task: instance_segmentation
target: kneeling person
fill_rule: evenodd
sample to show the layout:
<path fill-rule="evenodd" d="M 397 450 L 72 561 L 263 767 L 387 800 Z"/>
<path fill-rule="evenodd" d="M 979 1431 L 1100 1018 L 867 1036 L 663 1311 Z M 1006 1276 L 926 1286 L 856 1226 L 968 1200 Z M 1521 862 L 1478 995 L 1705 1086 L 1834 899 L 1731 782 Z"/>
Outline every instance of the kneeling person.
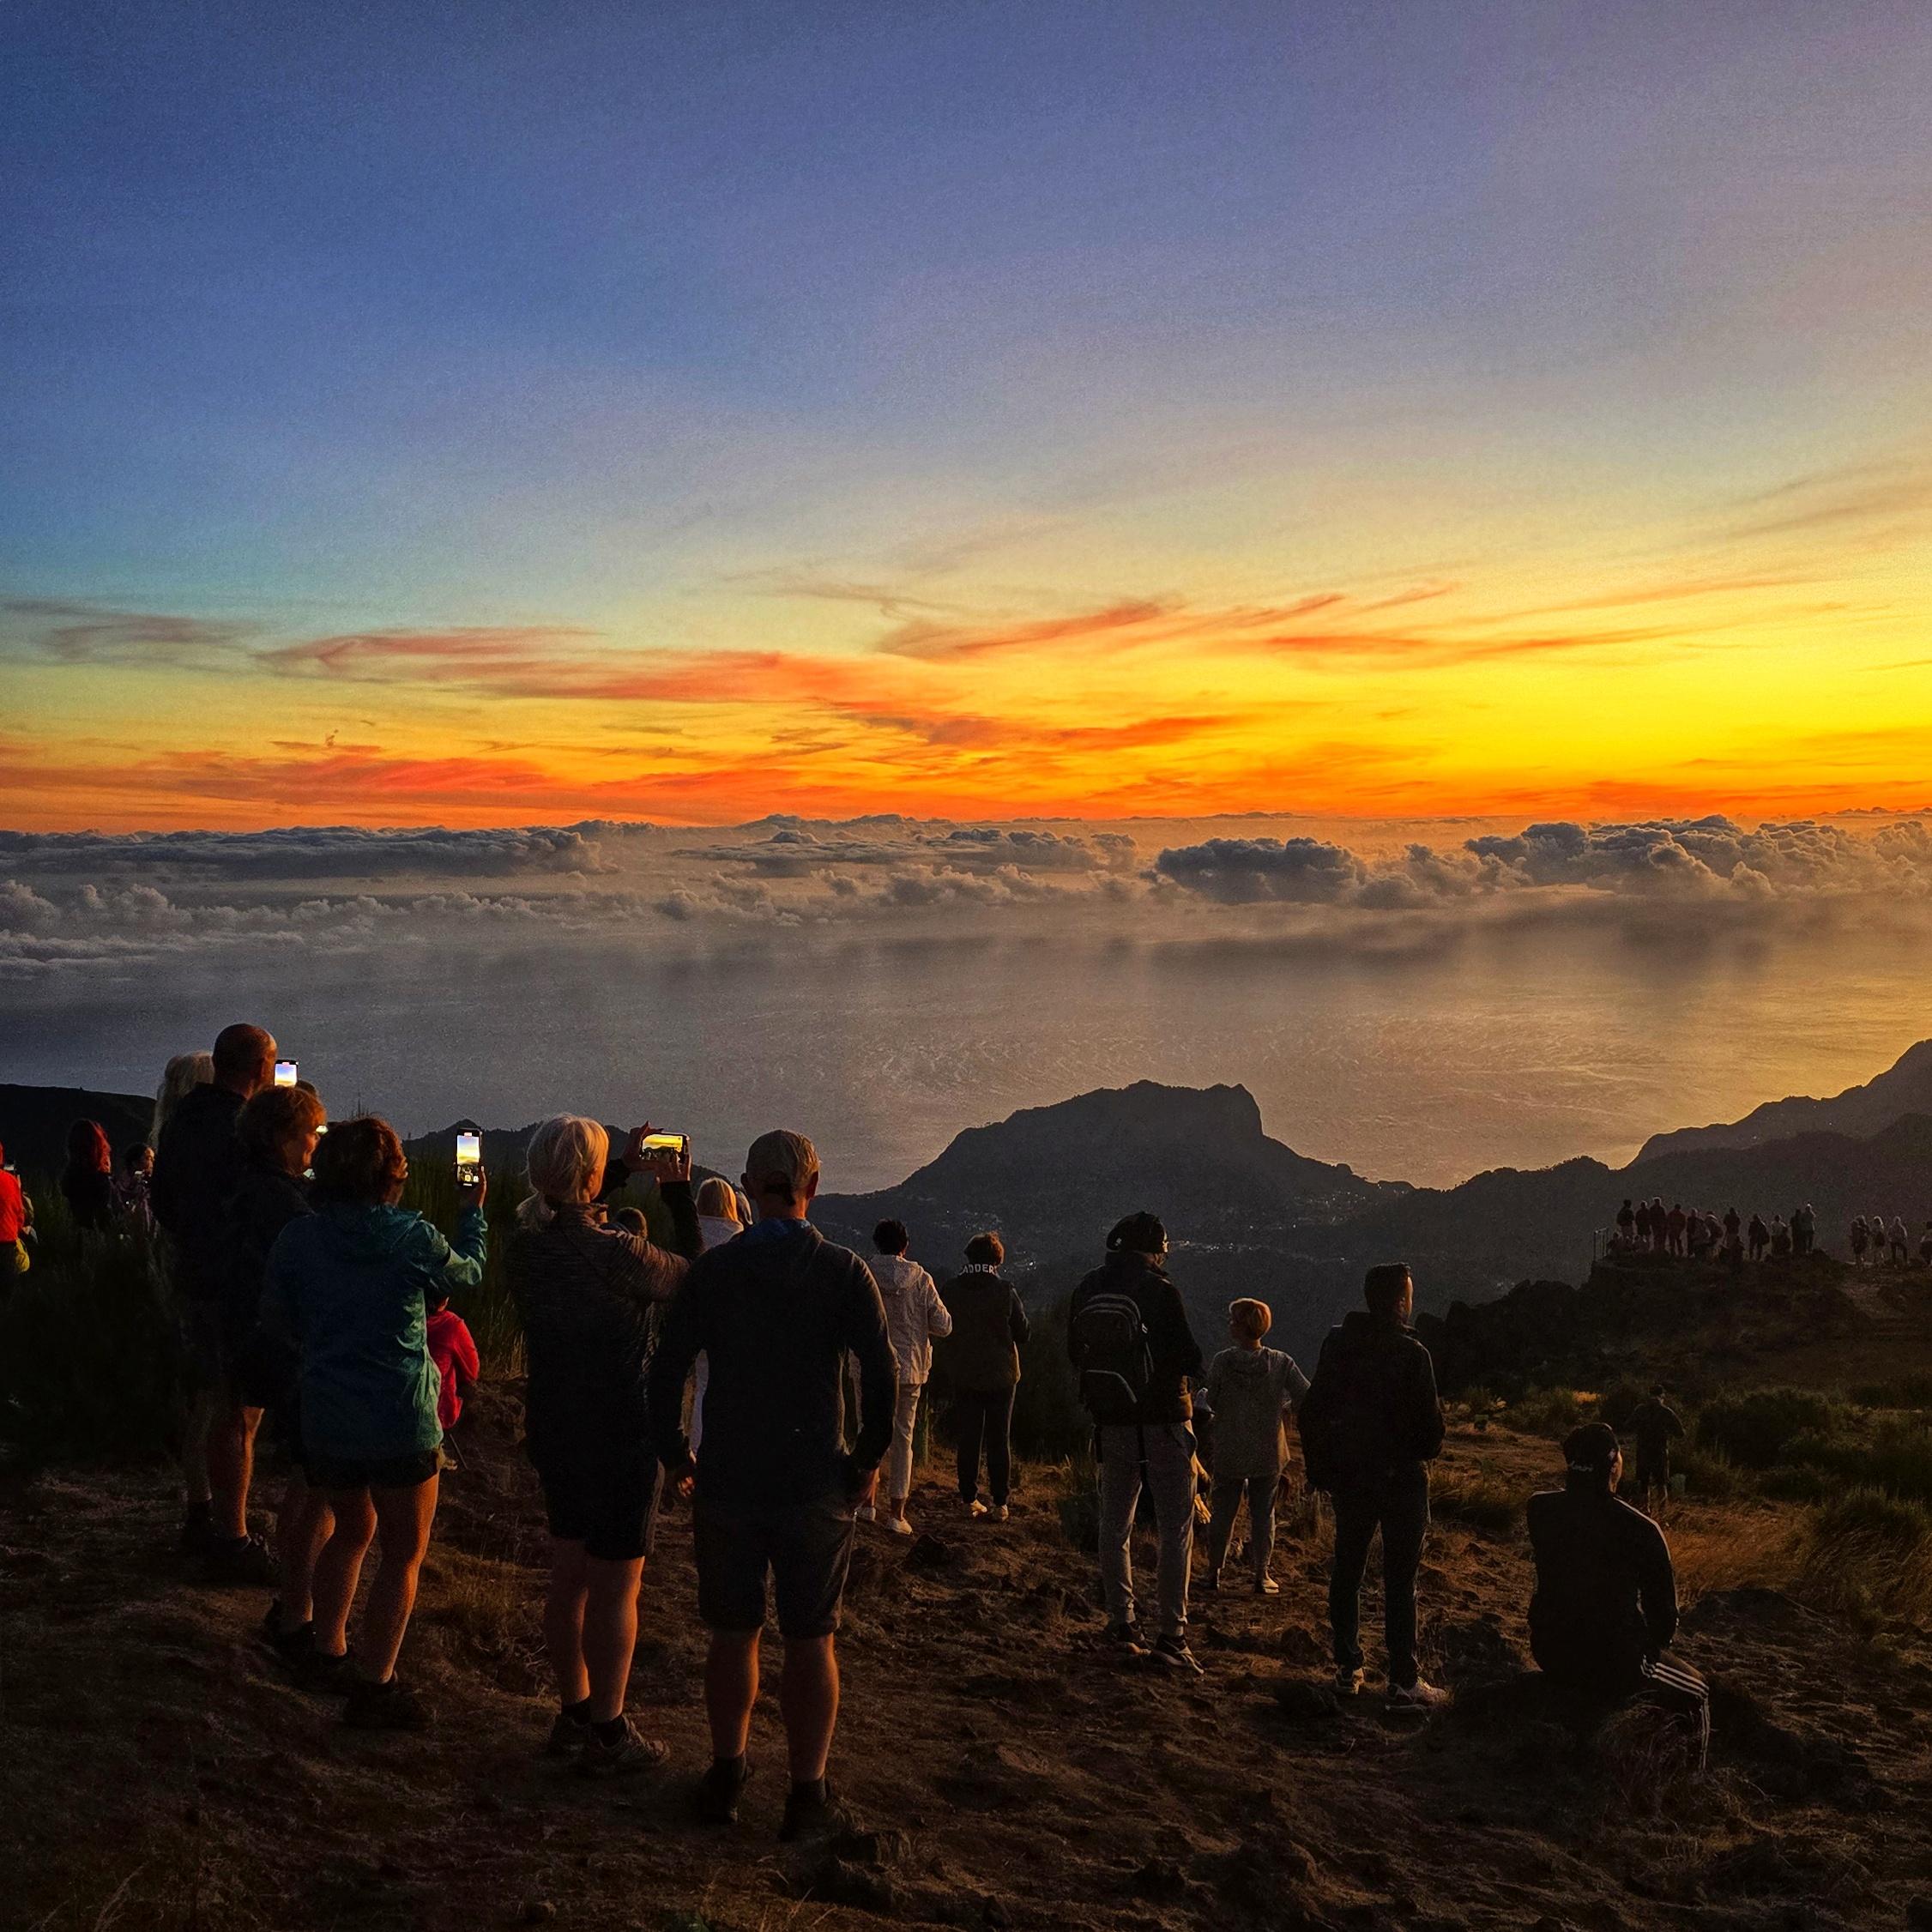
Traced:
<path fill-rule="evenodd" d="M 1528 1505 L 1528 1523 L 1537 1579 L 1529 1613 L 1532 1653 L 1539 1668 L 1585 1718 L 1640 1697 L 1669 1712 L 1687 1730 L 1700 1770 L 1706 1760 L 1709 1736 L 1708 1693 L 1698 1673 L 1663 1655 L 1678 1623 L 1674 1573 L 1665 1538 L 1655 1522 L 1615 1497 L 1623 1463 L 1616 1436 L 1607 1426 L 1594 1422 L 1573 1430 L 1563 1444 L 1567 1466 L 1564 1489 L 1535 1494 Z"/>
<path fill-rule="evenodd" d="M 791 1782 L 780 1838 L 788 1840 L 842 1828 L 844 1820 L 824 1781 L 840 1695 L 834 1640 L 853 1544 L 856 1507 L 876 1495 L 878 1466 L 892 1439 L 896 1366 L 878 1287 L 860 1258 L 824 1240 L 806 1218 L 820 1178 L 816 1150 L 804 1136 L 780 1131 L 762 1136 L 750 1150 L 743 1183 L 760 1217 L 742 1236 L 697 1259 L 671 1304 L 650 1376 L 649 1407 L 662 1462 L 680 1483 L 696 1476 L 693 1532 L 701 1617 L 712 1633 L 704 1684 L 715 1762 L 697 1791 L 698 1814 L 709 1823 L 733 1822 L 748 1771 L 746 1752 L 759 1678 L 758 1646 L 772 1585 L 786 1660 L 779 1700 L 788 1737 Z M 701 1460 L 694 1464 L 681 1425 L 684 1383 L 701 1350 L 709 1361 Z M 842 1378 L 848 1351 L 859 1363 L 860 1426 L 854 1451 L 843 1448 Z"/>

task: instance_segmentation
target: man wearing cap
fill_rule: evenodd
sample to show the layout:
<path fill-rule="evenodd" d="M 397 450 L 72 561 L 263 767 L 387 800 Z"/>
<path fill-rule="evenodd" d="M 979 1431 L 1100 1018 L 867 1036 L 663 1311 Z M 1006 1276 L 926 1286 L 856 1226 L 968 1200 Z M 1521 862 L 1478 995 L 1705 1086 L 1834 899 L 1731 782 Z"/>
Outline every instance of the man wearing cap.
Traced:
<path fill-rule="evenodd" d="M 701 1618 L 712 1633 L 704 1683 L 715 1761 L 694 1795 L 698 1817 L 713 1825 L 734 1822 L 747 1774 L 747 1735 L 759 1685 L 759 1645 L 770 1586 L 785 1656 L 779 1702 L 786 1731 L 791 1781 L 779 1837 L 787 1841 L 836 1832 L 848 1821 L 826 1787 L 826 1769 L 840 1700 L 835 1641 L 860 1503 L 871 1503 L 893 1428 L 897 1371 L 878 1289 L 863 1260 L 822 1238 L 806 1218 L 820 1180 L 818 1156 L 806 1136 L 781 1130 L 761 1136 L 751 1147 L 742 1182 L 760 1218 L 744 1235 L 698 1257 L 670 1306 L 649 1380 L 648 1406 L 661 1457 L 676 1482 L 695 1482 L 693 1543 Z M 700 1351 L 709 1361 L 701 1457 L 694 1462 L 682 1426 L 685 1382 Z M 848 1352 L 859 1365 L 861 1421 L 854 1450 L 843 1446 L 842 1381 Z"/>
<path fill-rule="evenodd" d="M 1528 1523 L 1537 1579 L 1529 1612 L 1532 1653 L 1540 1669 L 1583 1719 L 1589 1719 L 1639 1696 L 1669 1712 L 1687 1730 L 1701 1770 L 1710 1742 L 1708 1692 L 1698 1673 L 1663 1656 L 1678 1623 L 1676 1594 L 1669 1546 L 1657 1524 L 1614 1494 L 1623 1467 L 1615 1433 L 1602 1423 L 1590 1423 L 1572 1431 L 1562 1445 L 1567 1465 L 1563 1489 L 1537 1494 L 1528 1503 Z"/>

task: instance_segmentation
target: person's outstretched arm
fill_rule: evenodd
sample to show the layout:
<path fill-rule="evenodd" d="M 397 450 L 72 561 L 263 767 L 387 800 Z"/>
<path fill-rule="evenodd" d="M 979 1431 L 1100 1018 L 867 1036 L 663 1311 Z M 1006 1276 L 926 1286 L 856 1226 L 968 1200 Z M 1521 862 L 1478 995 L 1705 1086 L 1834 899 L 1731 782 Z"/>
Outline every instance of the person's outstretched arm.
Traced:
<path fill-rule="evenodd" d="M 486 1221 L 480 1202 L 467 1202 L 460 1211 L 455 1241 L 446 1241 L 439 1230 L 426 1220 L 422 1222 L 420 1240 L 422 1263 L 432 1279 L 450 1290 L 475 1288 L 482 1282 L 488 1245 Z"/>

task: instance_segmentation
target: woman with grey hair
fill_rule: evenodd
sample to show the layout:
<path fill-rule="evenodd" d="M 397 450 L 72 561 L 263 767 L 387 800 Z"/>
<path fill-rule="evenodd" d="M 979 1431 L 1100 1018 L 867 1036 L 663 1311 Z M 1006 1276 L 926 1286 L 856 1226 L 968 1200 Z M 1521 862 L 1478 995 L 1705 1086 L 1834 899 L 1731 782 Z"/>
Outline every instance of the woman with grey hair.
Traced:
<path fill-rule="evenodd" d="M 546 1749 L 592 1775 L 644 1771 L 665 1761 L 667 1747 L 639 1736 L 623 1712 L 637 1631 L 638 1595 L 655 1522 L 661 1470 L 646 1434 L 645 1392 L 657 1305 L 669 1299 L 702 1244 L 690 1183 L 690 1155 L 645 1154 L 646 1126 L 631 1133 L 619 1163 L 627 1173 L 654 1176 L 673 1224 L 673 1253 L 610 1223 L 602 1204 L 610 1137 L 594 1120 L 560 1114 L 534 1132 L 526 1156 L 531 1193 L 521 1205 L 507 1259 L 510 1284 L 524 1329 L 527 1357 L 526 1444 L 543 1489 L 552 1548 L 544 1629 L 561 1703 Z"/>
<path fill-rule="evenodd" d="M 158 1147 L 163 1129 L 178 1104 L 196 1086 L 212 1084 L 214 1075 L 213 1054 L 206 1050 L 175 1055 L 167 1061 L 156 1092 L 154 1109 L 148 1141 Z"/>

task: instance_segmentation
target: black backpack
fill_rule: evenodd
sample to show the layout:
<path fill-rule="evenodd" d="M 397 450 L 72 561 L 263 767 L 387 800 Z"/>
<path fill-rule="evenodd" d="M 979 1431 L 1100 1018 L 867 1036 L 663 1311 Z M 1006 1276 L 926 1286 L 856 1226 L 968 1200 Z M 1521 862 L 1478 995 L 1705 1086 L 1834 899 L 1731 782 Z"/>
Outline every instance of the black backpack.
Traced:
<path fill-rule="evenodd" d="M 1086 1300 L 1072 1317 L 1070 1337 L 1073 1358 L 1078 1368 L 1080 1399 L 1097 1424 L 1131 1422 L 1151 1386 L 1154 1369 L 1150 1338 L 1139 1305 L 1131 1295 L 1118 1289 L 1102 1289 Z"/>

